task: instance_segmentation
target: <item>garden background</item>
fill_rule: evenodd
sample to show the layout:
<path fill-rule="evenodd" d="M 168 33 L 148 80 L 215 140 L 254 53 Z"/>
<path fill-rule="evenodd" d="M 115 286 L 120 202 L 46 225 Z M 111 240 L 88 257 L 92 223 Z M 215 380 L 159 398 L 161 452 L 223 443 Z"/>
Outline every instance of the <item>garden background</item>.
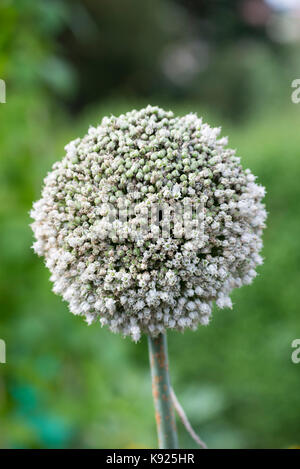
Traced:
<path fill-rule="evenodd" d="M 29 213 L 33 201 L 39 198 L 43 178 L 55 160 L 62 158 L 65 143 L 84 134 L 90 124 L 96 125 L 105 114 L 119 113 L 151 103 L 180 113 L 196 112 L 212 125 L 222 125 L 223 133 L 242 158 L 244 167 L 250 167 L 267 190 L 268 227 L 264 235 L 264 264 L 253 284 L 233 293 L 233 310 L 214 310 L 211 324 L 194 332 L 168 333 L 172 382 L 178 396 L 193 425 L 210 448 L 287 448 L 300 445 L 300 366 L 291 362 L 291 342 L 300 336 L 300 252 L 299 248 L 300 228 L 299 212 L 300 192 L 300 106 L 291 102 L 291 82 L 300 76 L 300 2 L 291 0 L 193 1 L 181 0 L 2 0 L 0 7 L 0 78 L 7 82 L 7 104 L 0 104 L 0 336 L 7 344 L 7 364 L 0 364 L 0 448 L 153 448 L 157 444 L 148 361 L 147 342 L 144 337 L 137 345 L 96 325 L 88 327 L 83 320 L 70 314 L 66 304 L 52 293 L 48 270 L 33 252 Z M 181 447 L 192 448 L 196 445 L 178 422 Z"/>

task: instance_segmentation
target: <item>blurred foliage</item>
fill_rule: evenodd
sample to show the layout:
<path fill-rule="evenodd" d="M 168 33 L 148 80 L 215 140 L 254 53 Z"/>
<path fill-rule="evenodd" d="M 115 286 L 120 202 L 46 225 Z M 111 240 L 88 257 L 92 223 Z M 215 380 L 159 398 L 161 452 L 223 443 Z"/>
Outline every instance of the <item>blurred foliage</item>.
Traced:
<path fill-rule="evenodd" d="M 298 216 L 300 159 L 299 108 L 290 102 L 290 83 L 295 76 L 299 62 L 296 46 L 283 47 L 272 44 L 260 28 L 249 28 L 237 14 L 236 2 L 224 9 L 210 9 L 201 1 L 197 10 L 185 1 L 64 1 L 2 0 L 0 8 L 0 77 L 7 81 L 7 103 L 0 106 L 0 292 L 1 300 L 0 337 L 7 343 L 7 365 L 0 365 L 0 448 L 15 448 L 116 448 L 155 447 L 156 441 L 146 339 L 136 345 L 95 325 L 89 327 L 80 319 L 68 313 L 67 306 L 51 292 L 48 272 L 31 250 L 32 237 L 28 212 L 40 193 L 42 180 L 54 161 L 63 156 L 63 145 L 71 139 L 85 133 L 89 124 L 96 124 L 103 115 L 121 112 L 150 103 L 172 108 L 179 115 L 195 110 L 214 126 L 223 122 L 223 133 L 230 135 L 230 143 L 267 188 L 268 228 L 264 236 L 266 261 L 253 285 L 234 292 L 234 310 L 215 311 L 210 326 L 194 332 L 168 334 L 173 385 L 195 428 L 211 448 L 290 447 L 299 445 L 299 367 L 291 362 L 291 341 L 300 335 L 299 306 L 300 259 L 299 250 L 300 225 Z M 194 444 L 179 423 L 181 447 L 191 448 Z M 178 57 L 190 58 L 184 67 Z"/>

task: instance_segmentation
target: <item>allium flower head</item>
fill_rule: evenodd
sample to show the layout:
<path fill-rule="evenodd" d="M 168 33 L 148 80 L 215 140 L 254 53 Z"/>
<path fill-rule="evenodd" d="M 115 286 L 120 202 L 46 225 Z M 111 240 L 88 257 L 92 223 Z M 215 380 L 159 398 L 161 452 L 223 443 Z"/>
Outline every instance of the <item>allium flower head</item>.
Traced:
<path fill-rule="evenodd" d="M 134 110 L 118 117 L 105 117 L 97 128 L 91 127 L 86 135 L 73 141 L 66 146 L 66 157 L 54 164 L 51 172 L 47 175 L 41 199 L 34 204 L 31 215 L 34 220 L 32 226 L 36 240 L 33 247 L 37 255 L 44 256 L 54 284 L 54 292 L 61 295 L 74 314 L 84 316 L 89 324 L 97 320 L 111 329 L 138 340 L 142 332 L 155 336 L 168 328 L 182 330 L 208 324 L 213 302 L 221 308 L 231 306 L 229 295 L 232 289 L 250 283 L 256 274 L 255 267 L 263 262 L 259 254 L 262 245 L 261 237 L 266 215 L 263 204 L 264 188 L 258 185 L 249 169 L 243 170 L 235 151 L 227 148 L 227 138 L 219 138 L 220 129 L 210 127 L 194 114 L 178 117 L 157 107 L 150 106 L 138 111 Z M 195 216 L 175 211 L 178 204 L 186 208 L 196 205 L 200 207 L 198 231 L 191 237 L 183 229 L 195 224 Z M 156 206 L 169 206 L 170 212 L 159 210 L 160 216 L 149 224 L 149 213 Z"/>

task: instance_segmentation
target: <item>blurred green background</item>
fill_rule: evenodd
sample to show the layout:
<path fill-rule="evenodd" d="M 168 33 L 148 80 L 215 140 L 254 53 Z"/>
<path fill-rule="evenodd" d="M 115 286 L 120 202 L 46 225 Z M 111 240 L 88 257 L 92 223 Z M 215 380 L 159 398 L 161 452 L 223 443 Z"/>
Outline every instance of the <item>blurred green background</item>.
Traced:
<path fill-rule="evenodd" d="M 169 348 L 173 386 L 193 425 L 210 448 L 287 448 L 300 444 L 300 366 L 291 362 L 291 340 L 300 337 L 300 252 L 299 248 L 300 228 L 299 213 L 300 191 L 300 106 L 291 102 L 291 81 L 300 77 L 300 27 L 299 2 L 275 0 L 210 1 L 166 0 L 2 0 L 0 6 L 0 77 L 7 82 L 7 103 L 0 105 L 0 337 L 7 343 L 7 364 L 0 364 L 0 448 L 152 448 L 157 446 L 146 338 L 136 345 L 95 325 L 88 327 L 81 319 L 70 314 L 66 304 L 52 293 L 48 271 L 30 248 L 33 241 L 28 213 L 34 200 L 39 198 L 43 179 L 53 162 L 64 155 L 63 147 L 70 140 L 85 133 L 89 124 L 97 124 L 103 115 L 120 113 L 149 103 L 172 109 L 179 115 L 194 110 L 212 125 L 222 125 L 224 135 L 229 135 L 231 146 L 237 149 L 245 167 L 250 167 L 267 190 L 268 227 L 264 236 L 264 263 L 253 285 L 234 292 L 234 309 L 221 311 L 215 308 L 211 325 L 196 332 L 169 333 Z M 196 445 L 178 422 L 181 447 L 192 448 Z"/>

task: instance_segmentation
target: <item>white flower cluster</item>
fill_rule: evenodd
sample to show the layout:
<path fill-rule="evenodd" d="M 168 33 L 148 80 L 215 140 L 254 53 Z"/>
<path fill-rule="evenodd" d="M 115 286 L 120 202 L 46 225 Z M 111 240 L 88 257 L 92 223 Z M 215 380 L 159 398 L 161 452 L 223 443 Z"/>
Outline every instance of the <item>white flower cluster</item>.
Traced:
<path fill-rule="evenodd" d="M 250 170 L 243 170 L 234 151 L 226 148 L 227 139 L 218 137 L 221 129 L 211 128 L 193 113 L 180 118 L 157 107 L 150 106 L 138 111 L 134 110 L 118 117 L 105 117 L 97 128 L 91 127 L 85 137 L 76 139 L 66 146 L 66 156 L 54 165 L 51 172 L 47 175 L 41 199 L 34 204 L 31 215 L 34 220 L 32 226 L 36 240 L 33 247 L 37 254 L 45 257 L 54 285 L 53 291 L 62 296 L 74 314 L 84 316 L 89 324 L 96 320 L 113 331 L 129 335 L 137 342 L 142 332 L 155 336 L 167 328 L 182 330 L 208 324 L 213 302 L 221 308 L 231 306 L 229 295 L 232 289 L 250 283 L 256 274 L 255 267 L 263 262 L 258 253 L 262 246 L 261 236 L 266 216 L 263 204 L 264 188 L 256 184 Z M 127 234 L 121 238 L 111 232 L 120 222 L 109 223 L 103 202 L 115 206 L 125 196 L 127 201 L 146 207 L 151 203 L 179 201 L 188 197 L 202 204 L 204 212 L 204 231 L 202 243 L 187 242 L 184 236 L 164 238 L 157 236 L 151 230 L 138 239 L 130 233 L 130 222 L 121 226 Z"/>

